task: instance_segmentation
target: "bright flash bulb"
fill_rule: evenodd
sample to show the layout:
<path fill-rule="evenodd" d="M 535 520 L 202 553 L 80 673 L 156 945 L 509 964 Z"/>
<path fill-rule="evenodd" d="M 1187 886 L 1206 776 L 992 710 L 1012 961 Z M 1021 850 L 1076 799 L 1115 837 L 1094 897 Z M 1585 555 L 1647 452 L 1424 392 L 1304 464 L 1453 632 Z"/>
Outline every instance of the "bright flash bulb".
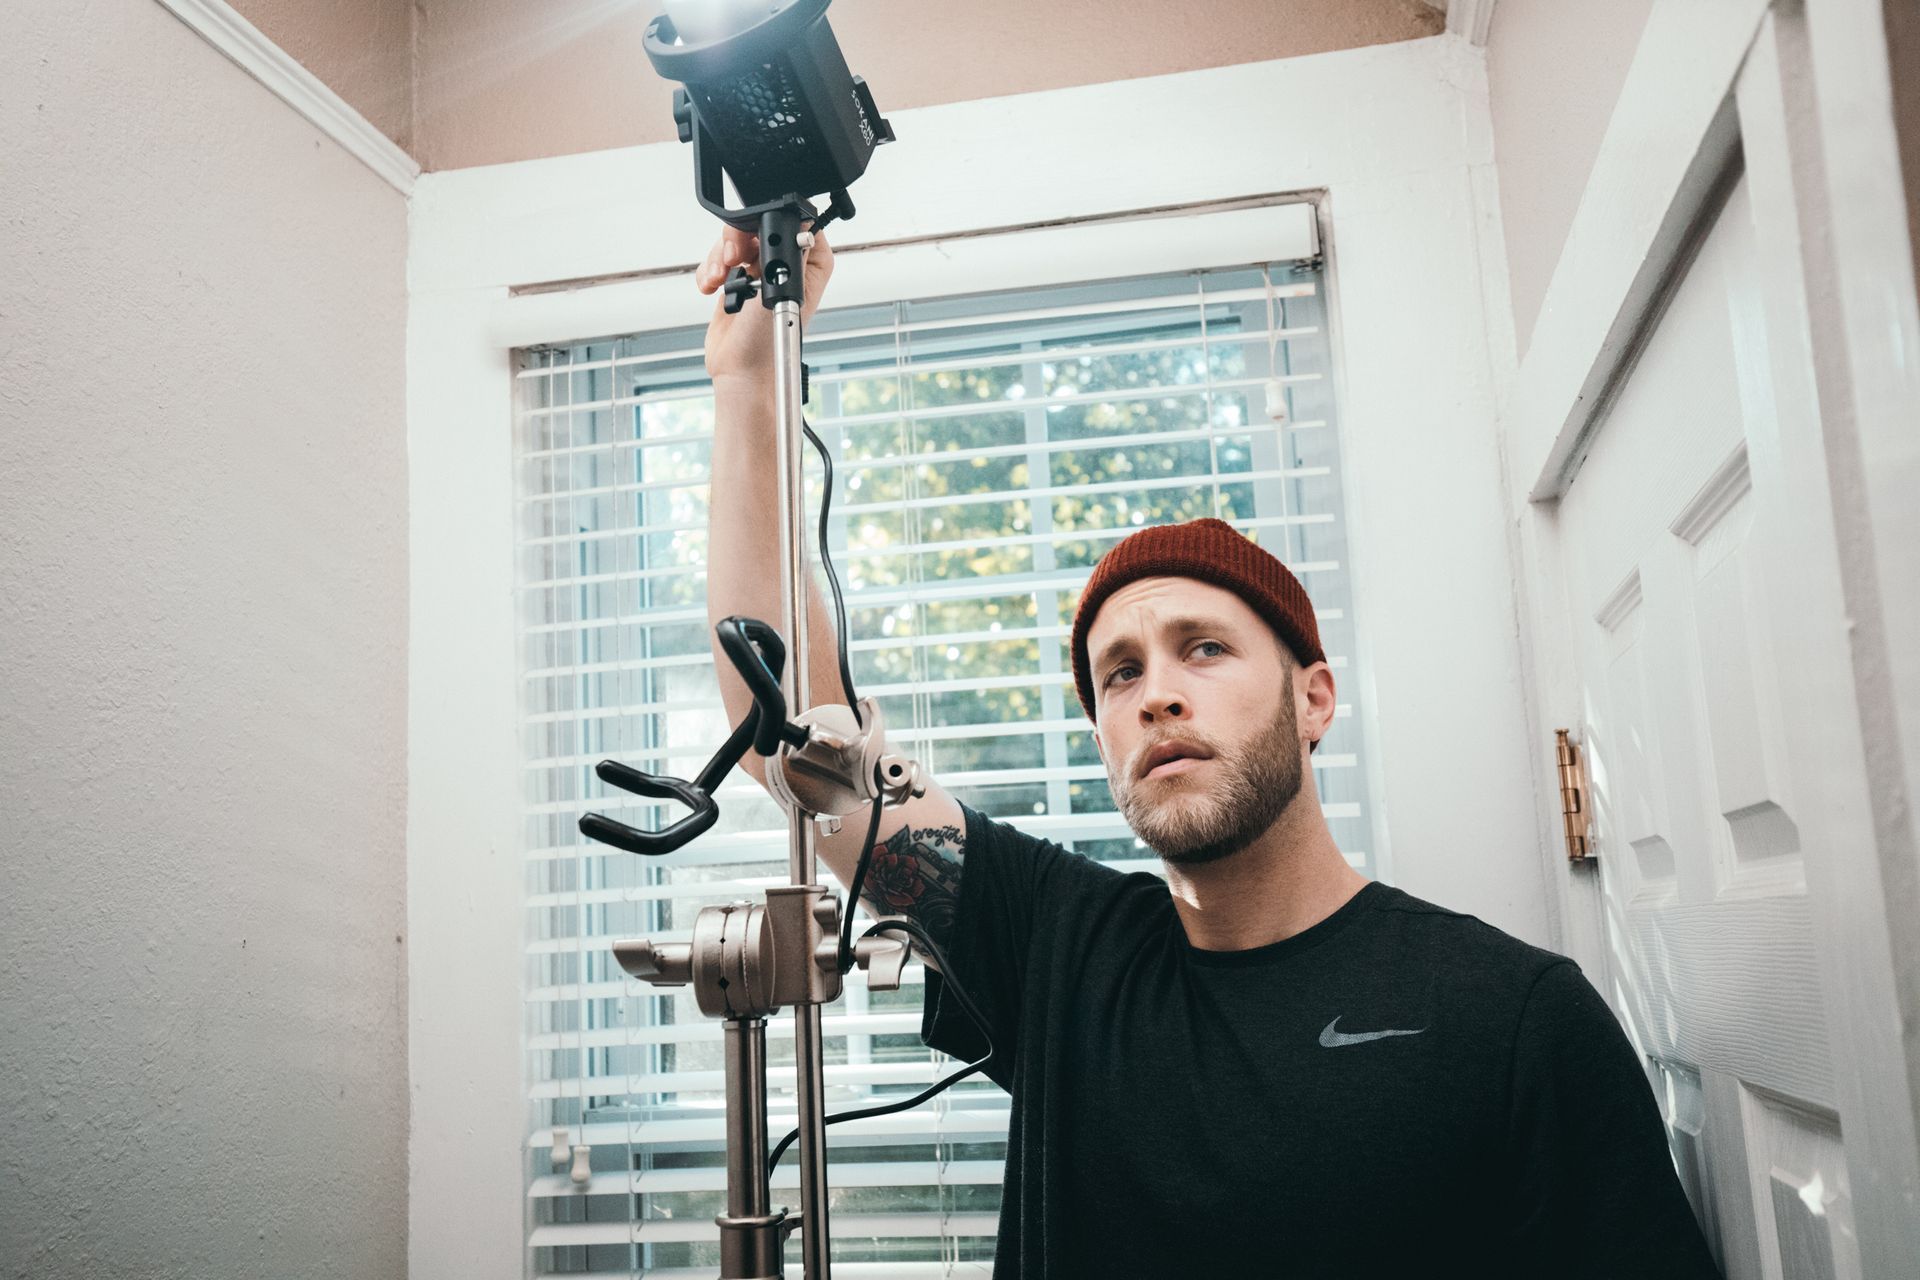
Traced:
<path fill-rule="evenodd" d="M 664 0 L 664 8 L 683 44 L 701 44 L 730 35 L 750 25 L 767 11 L 767 6 L 758 0 Z"/>

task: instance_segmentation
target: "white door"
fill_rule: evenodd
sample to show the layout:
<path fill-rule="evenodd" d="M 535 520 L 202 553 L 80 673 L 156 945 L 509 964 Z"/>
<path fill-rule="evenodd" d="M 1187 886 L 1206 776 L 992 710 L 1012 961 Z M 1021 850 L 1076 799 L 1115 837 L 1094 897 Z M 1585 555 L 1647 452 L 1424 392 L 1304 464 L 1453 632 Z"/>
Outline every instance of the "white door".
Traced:
<path fill-rule="evenodd" d="M 1645 1059 L 1667 1118 L 1680 1174 L 1728 1275 L 1736 1280 L 1920 1276 L 1911 1005 L 1899 996 L 1914 927 L 1893 905 L 1912 900 L 1898 862 L 1899 834 L 1869 800 L 1873 708 L 1862 705 L 1849 599 L 1840 582 L 1846 564 L 1873 556 L 1871 542 L 1842 548 L 1835 530 L 1845 491 L 1828 472 L 1850 429 L 1843 378 L 1851 343 L 1831 295 L 1824 182 L 1804 25 L 1791 5 L 1765 16 L 1737 74 L 1724 146 L 1702 141 L 1694 189 L 1697 231 L 1663 271 L 1664 310 L 1641 311 L 1645 346 L 1625 367 L 1539 522 L 1546 585 L 1560 593 L 1546 609 L 1548 701 L 1570 718 L 1586 754 L 1596 865 L 1569 870 L 1567 946 L 1610 1000 Z"/>
<path fill-rule="evenodd" d="M 1732 1275 L 1856 1278 L 1845 1155 L 1807 893 L 1798 803 L 1786 755 L 1781 670 L 1771 646 L 1768 610 L 1791 603 L 1793 586 L 1770 553 L 1769 527 L 1786 495 L 1756 487 L 1752 454 L 1774 415 L 1751 200 L 1744 176 L 1730 193 L 1559 508 L 1560 539 L 1585 715 L 1584 731 L 1609 955 L 1608 994 L 1636 1043 L 1656 1064 L 1654 1084 L 1668 1111 L 1683 1178 Z"/>
<path fill-rule="evenodd" d="M 1681 1175 L 1731 1277 L 1920 1276 L 1912 1219 L 1896 1221 L 1910 1196 L 1914 1135 L 1911 1101 L 1884 1087 L 1904 1061 L 1890 957 L 1873 925 L 1880 895 L 1847 869 L 1873 863 L 1860 709 L 1843 697 L 1851 654 L 1819 441 L 1835 411 L 1815 371 L 1839 337 L 1818 331 L 1804 282 L 1819 257 L 1799 243 L 1811 189 L 1806 154 L 1795 150 L 1794 77 L 1782 75 L 1771 21 L 1744 66 L 1735 100 L 1746 158 L 1729 162 L 1723 204 L 1709 206 L 1695 256 L 1676 265 L 1668 299 L 1552 513 L 1589 778 L 1598 864 L 1596 947 L 1581 957 L 1645 1055 L 1667 1114 Z M 1855 1183 L 1872 1209 L 1866 1249 L 1856 1235 Z"/>

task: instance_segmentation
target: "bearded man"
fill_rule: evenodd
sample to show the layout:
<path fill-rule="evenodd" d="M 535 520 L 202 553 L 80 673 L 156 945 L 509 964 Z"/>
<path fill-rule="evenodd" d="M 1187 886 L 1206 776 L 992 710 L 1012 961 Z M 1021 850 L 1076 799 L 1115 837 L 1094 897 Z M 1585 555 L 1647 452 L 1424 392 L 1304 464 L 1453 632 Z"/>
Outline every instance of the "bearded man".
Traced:
<path fill-rule="evenodd" d="M 1081 594 L 1071 640 L 1075 682 L 1119 808 L 1167 874 L 1124 874 L 962 806 L 940 787 L 883 814 L 866 897 L 876 912 L 913 916 L 944 951 L 948 972 L 929 970 L 923 1038 L 962 1059 L 988 1048 L 952 991 L 962 989 L 985 1018 L 994 1052 L 988 1072 L 1013 1098 L 994 1276 L 1054 1280 L 1061 1277 L 1706 1277 L 1718 1274 L 1675 1172 L 1648 1078 L 1615 1018 L 1573 962 L 1360 875 L 1341 854 L 1322 816 L 1310 756 L 1335 717 L 1335 687 L 1306 592 L 1281 562 L 1219 520 L 1142 529 L 1106 553 Z M 711 505 L 709 614 L 778 616 L 774 505 L 771 336 L 760 307 L 730 317 L 716 305 L 705 352 L 717 399 L 712 482 L 730 501 Z M 811 687 L 838 688 L 835 634 L 816 589 L 812 603 Z M 732 265 L 758 261 L 753 237 L 728 231 L 698 274 L 711 293 Z M 865 831 L 851 821 L 819 851 L 841 881 L 850 879 Z M 831 274 L 831 250 L 819 236 L 807 260 L 809 315 Z M 724 661 L 721 689 L 736 721 L 750 700 Z"/>

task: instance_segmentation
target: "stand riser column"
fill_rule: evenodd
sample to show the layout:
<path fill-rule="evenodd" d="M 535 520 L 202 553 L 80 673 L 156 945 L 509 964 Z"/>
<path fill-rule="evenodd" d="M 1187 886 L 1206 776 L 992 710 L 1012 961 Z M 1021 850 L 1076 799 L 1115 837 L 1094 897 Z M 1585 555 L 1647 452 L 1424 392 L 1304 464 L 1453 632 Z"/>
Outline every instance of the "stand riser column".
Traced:
<path fill-rule="evenodd" d="M 783 299 L 773 306 L 777 441 L 776 456 L 781 514 L 781 581 L 785 631 L 788 642 L 787 698 L 789 707 L 800 713 L 812 706 L 808 677 L 810 648 L 807 621 L 811 566 L 807 551 L 802 464 L 803 429 L 801 304 Z M 830 1280 L 830 1267 L 821 1010 L 815 1003 L 794 1006 L 803 1260 L 805 1280 Z M 805 813 L 789 810 L 791 880 L 796 885 L 816 884 L 815 825 Z M 765 237 L 777 226 L 770 214 L 761 227 Z M 796 269 L 804 278 L 804 255 L 795 253 Z"/>

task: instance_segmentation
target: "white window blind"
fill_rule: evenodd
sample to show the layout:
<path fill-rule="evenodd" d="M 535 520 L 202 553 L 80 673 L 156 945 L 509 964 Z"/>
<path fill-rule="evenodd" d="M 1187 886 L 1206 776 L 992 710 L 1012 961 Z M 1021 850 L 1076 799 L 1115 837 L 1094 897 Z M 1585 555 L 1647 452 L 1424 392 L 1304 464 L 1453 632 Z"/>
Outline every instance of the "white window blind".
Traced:
<path fill-rule="evenodd" d="M 963 803 L 1097 859 L 1157 870 L 1116 811 L 1073 688 L 1067 637 L 1078 592 L 1101 553 L 1142 525 L 1218 515 L 1288 562 L 1312 594 L 1341 693 L 1336 723 L 1313 763 L 1335 839 L 1369 873 L 1370 817 L 1350 662 L 1353 632 L 1322 276 L 1311 264 L 1277 264 L 822 312 L 807 333 L 811 421 L 836 458 L 829 544 L 847 593 L 857 690 L 880 700 L 893 737 Z M 689 998 L 625 979 L 608 950 L 616 936 L 686 937 L 698 909 L 785 882 L 785 825 L 777 806 L 740 770 L 722 790 L 720 825 L 681 853 L 652 861 L 582 840 L 574 824 L 589 809 L 654 828 L 680 812 L 600 786 L 591 768 L 609 755 L 647 771 L 691 778 L 727 735 L 704 608 L 712 406 L 697 327 L 521 352 L 518 376 L 526 787 L 530 1244 L 537 1274 L 712 1276 L 724 1189 L 720 1029 Z M 834 1254 L 845 1274 L 986 1276 L 992 1254 L 1009 1103 L 991 1083 L 970 1080 L 916 1111 L 831 1128 Z M 868 993 L 859 974 L 825 1018 L 829 1112 L 914 1092 L 950 1066 L 917 1038 L 924 974 L 916 965 L 899 993 Z M 769 1022 L 773 1133 L 790 1128 L 794 1109 L 790 1019 Z M 551 1158 L 556 1126 L 567 1144 L 590 1144 L 592 1179 L 581 1188 Z M 797 1169 L 790 1153 L 774 1185 L 795 1205 Z M 818 512 L 820 474 L 810 452 L 809 512 Z"/>

